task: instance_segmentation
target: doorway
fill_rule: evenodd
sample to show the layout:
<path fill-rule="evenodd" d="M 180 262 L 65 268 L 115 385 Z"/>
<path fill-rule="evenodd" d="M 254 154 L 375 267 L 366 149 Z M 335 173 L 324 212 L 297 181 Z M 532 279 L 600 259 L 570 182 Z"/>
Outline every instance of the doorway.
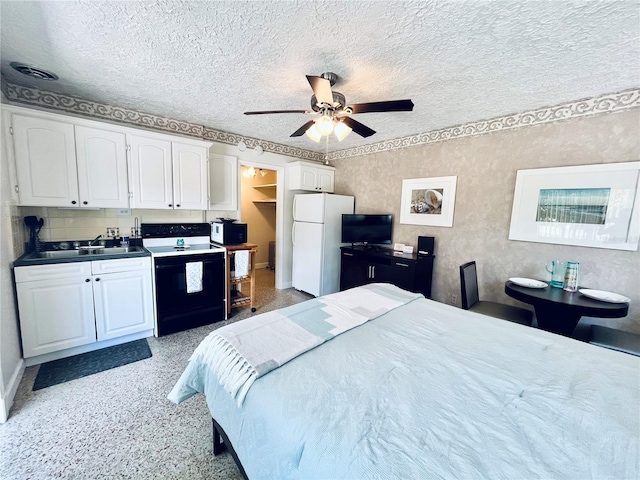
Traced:
<path fill-rule="evenodd" d="M 258 245 L 258 250 L 255 255 L 256 269 L 260 271 L 261 287 L 267 290 L 271 289 L 275 290 L 277 261 L 276 255 L 277 249 L 276 241 L 278 206 L 278 171 L 258 165 L 244 164 L 240 168 L 240 217 L 243 223 L 247 223 L 247 241 Z"/>

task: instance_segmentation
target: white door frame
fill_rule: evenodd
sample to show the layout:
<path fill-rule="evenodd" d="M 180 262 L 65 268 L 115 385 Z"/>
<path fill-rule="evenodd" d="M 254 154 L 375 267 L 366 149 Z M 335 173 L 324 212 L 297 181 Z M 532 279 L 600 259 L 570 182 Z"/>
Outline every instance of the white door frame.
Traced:
<path fill-rule="evenodd" d="M 282 262 L 284 254 L 284 206 L 285 198 L 284 194 L 285 186 L 285 166 L 256 161 L 251 161 L 239 159 L 239 174 L 241 175 L 242 167 L 255 167 L 275 171 L 277 175 L 276 188 L 276 248 L 275 271 L 275 289 L 284 289 L 283 271 Z M 239 185 L 239 192 L 238 197 L 241 203 L 237 206 L 241 217 L 242 182 L 240 180 Z"/>

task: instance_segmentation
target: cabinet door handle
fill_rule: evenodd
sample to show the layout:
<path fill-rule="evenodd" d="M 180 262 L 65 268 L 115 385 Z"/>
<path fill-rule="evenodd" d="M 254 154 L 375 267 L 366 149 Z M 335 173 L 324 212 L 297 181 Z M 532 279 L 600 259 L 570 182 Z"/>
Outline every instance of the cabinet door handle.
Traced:
<path fill-rule="evenodd" d="M 180 204 L 177 204 L 176 207 L 179 208 L 180 208 Z"/>
<path fill-rule="evenodd" d="M 351 257 L 355 256 L 351 253 L 343 252 L 344 257 L 345 256 L 349 256 Z"/>
<path fill-rule="evenodd" d="M 85 282 L 90 282 L 90 279 L 85 279 Z"/>
<path fill-rule="evenodd" d="M 89 203 L 87 201 L 83 201 L 83 204 L 86 205 Z"/>
<path fill-rule="evenodd" d="M 398 266 L 405 267 L 409 267 L 409 265 L 401 263 L 397 263 L 396 261 L 395 265 Z"/>
<path fill-rule="evenodd" d="M 174 205 L 170 204 L 167 206 L 171 207 Z"/>
<path fill-rule="evenodd" d="M 100 281 L 100 278 L 99 277 L 95 279 L 96 282 Z"/>
<path fill-rule="evenodd" d="M 74 200 L 70 202 L 73 204 L 74 206 L 77 202 Z"/>

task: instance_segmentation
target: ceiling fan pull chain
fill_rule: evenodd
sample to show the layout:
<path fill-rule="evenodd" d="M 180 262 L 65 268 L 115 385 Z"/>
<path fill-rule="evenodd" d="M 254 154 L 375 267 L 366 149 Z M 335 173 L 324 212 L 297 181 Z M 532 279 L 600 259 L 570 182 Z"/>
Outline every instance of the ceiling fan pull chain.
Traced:
<path fill-rule="evenodd" d="M 329 164 L 328 157 L 328 151 L 329 135 L 326 136 L 325 149 L 325 156 L 324 165 L 328 165 Z"/>

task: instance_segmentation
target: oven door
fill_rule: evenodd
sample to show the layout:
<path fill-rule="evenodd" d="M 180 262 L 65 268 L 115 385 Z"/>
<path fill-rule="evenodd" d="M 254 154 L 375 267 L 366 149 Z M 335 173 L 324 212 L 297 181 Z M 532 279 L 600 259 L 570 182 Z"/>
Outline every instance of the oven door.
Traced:
<path fill-rule="evenodd" d="M 156 304 L 158 336 L 166 335 L 219 321 L 225 319 L 225 307 L 224 303 L 225 289 L 225 269 L 224 252 L 196 254 L 161 257 L 154 258 L 156 293 Z"/>

